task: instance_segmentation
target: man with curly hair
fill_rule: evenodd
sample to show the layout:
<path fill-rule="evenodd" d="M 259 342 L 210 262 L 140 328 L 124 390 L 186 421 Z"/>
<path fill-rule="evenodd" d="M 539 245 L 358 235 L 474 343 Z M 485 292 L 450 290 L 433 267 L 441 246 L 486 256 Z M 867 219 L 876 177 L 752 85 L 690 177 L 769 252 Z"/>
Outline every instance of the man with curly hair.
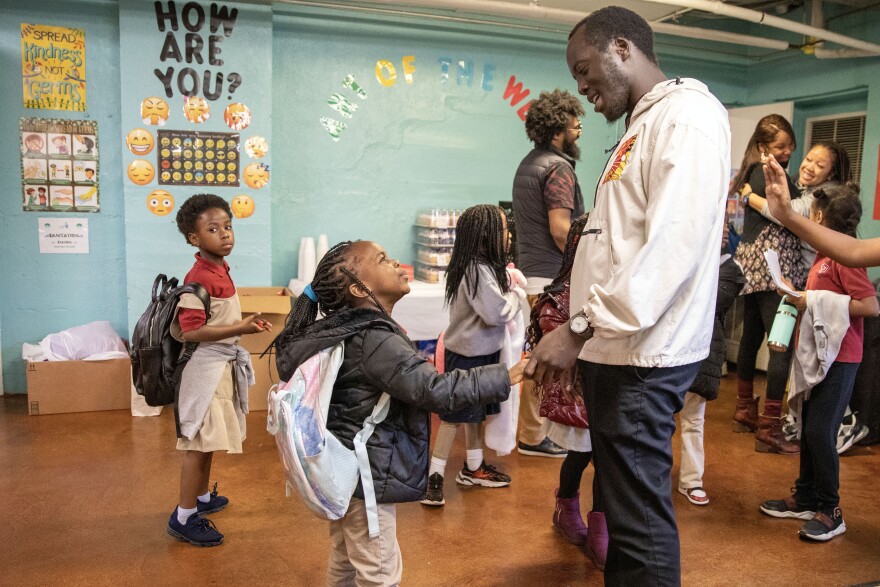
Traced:
<path fill-rule="evenodd" d="M 517 265 L 529 281 L 526 289 L 529 304 L 533 306 L 544 287 L 550 283 L 559 271 L 571 221 L 584 213 L 583 200 L 575 172 L 575 164 L 581 155 L 577 142 L 581 134 L 580 118 L 585 112 L 578 98 L 563 90 L 556 89 L 551 92 L 544 92 L 531 104 L 526 117 L 526 133 L 535 146 L 519 165 L 514 179 L 512 199 L 516 234 Z M 538 413 L 539 402 L 532 382 L 526 381 L 521 398 L 518 432 L 518 452 L 527 455 L 562 458 L 567 453 L 543 434 L 541 418 Z"/>

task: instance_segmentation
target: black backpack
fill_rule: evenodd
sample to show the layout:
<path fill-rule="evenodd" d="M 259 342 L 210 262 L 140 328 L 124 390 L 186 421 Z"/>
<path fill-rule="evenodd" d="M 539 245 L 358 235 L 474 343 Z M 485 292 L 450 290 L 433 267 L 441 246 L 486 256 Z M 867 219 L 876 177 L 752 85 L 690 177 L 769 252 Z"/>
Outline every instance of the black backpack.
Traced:
<path fill-rule="evenodd" d="M 137 392 L 144 397 L 149 406 L 161 406 L 175 403 L 177 390 L 184 366 L 198 346 L 197 342 L 180 343 L 172 336 L 170 330 L 180 296 L 187 293 L 196 295 L 203 303 L 206 315 L 210 319 L 210 297 L 203 286 L 193 282 L 179 286 L 176 278 L 169 279 L 163 274 L 159 274 L 153 284 L 151 301 L 134 328 L 130 350 L 133 380 Z"/>

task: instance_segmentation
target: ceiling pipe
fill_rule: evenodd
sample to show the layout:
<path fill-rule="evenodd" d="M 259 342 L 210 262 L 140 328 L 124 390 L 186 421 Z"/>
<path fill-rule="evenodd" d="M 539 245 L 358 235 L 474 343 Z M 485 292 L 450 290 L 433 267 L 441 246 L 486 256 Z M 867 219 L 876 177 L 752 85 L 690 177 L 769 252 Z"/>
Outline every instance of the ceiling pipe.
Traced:
<path fill-rule="evenodd" d="M 527 20 L 538 20 L 550 23 L 573 26 L 582 20 L 588 13 L 563 9 L 545 8 L 534 1 L 526 5 L 494 0 L 368 0 L 369 4 L 391 5 L 398 8 L 415 6 L 428 9 L 441 9 L 474 14 L 485 14 Z M 790 45 L 784 41 L 715 30 L 669 24 L 664 22 L 651 22 L 650 25 L 655 32 L 669 35 L 734 44 L 780 51 L 789 49 Z M 293 0 L 282 0 L 283 2 L 293 4 L 312 4 L 312 2 Z M 339 7 L 346 8 L 346 3 L 336 3 Z"/>
<path fill-rule="evenodd" d="M 817 59 L 834 59 L 845 58 L 868 57 L 878 56 L 876 53 L 869 52 L 853 49 L 842 49 L 832 50 L 824 48 L 824 41 L 820 41 L 809 47 L 805 52 L 814 54 Z M 822 0 L 812 0 L 811 5 L 811 25 L 818 28 L 825 28 L 824 8 Z"/>
<path fill-rule="evenodd" d="M 880 55 L 880 45 L 856 39 L 820 28 L 803 24 L 757 11 L 726 4 L 717 0 L 643 0 L 653 3 L 679 7 L 686 7 L 701 11 L 739 19 L 796 33 L 824 41 L 829 41 L 864 52 L 870 53 L 876 56 Z"/>

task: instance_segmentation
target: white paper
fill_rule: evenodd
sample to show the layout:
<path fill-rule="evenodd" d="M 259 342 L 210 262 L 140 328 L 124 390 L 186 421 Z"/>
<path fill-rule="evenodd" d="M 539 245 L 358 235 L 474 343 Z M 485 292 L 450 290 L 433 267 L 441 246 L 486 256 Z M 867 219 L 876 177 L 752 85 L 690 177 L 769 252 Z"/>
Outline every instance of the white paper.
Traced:
<path fill-rule="evenodd" d="M 801 297 L 801 294 L 787 286 L 784 281 L 778 259 L 778 255 L 776 251 L 772 249 L 768 249 L 764 251 L 764 256 L 767 262 L 771 276 L 778 289 L 793 297 Z"/>
<path fill-rule="evenodd" d="M 38 218 L 39 253 L 89 253 L 88 218 Z"/>

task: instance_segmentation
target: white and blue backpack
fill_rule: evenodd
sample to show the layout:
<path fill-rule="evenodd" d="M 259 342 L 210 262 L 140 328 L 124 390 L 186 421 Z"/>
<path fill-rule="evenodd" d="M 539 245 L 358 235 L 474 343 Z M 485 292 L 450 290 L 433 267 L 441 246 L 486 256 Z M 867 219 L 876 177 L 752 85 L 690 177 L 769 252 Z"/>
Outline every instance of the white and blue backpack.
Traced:
<path fill-rule="evenodd" d="M 288 382 L 283 382 L 269 392 L 267 431 L 275 436 L 276 444 L 285 470 L 287 496 L 294 489 L 312 512 L 322 519 L 337 520 L 345 516 L 360 477 L 367 510 L 369 534 L 373 538 L 379 535 L 378 511 L 366 444 L 378 424 L 384 420 L 389 410 L 390 395 L 383 393 L 361 431 L 354 437 L 354 450 L 348 449 L 325 427 L 332 391 L 343 357 L 343 343 L 341 342 L 314 355 L 298 367 Z"/>

